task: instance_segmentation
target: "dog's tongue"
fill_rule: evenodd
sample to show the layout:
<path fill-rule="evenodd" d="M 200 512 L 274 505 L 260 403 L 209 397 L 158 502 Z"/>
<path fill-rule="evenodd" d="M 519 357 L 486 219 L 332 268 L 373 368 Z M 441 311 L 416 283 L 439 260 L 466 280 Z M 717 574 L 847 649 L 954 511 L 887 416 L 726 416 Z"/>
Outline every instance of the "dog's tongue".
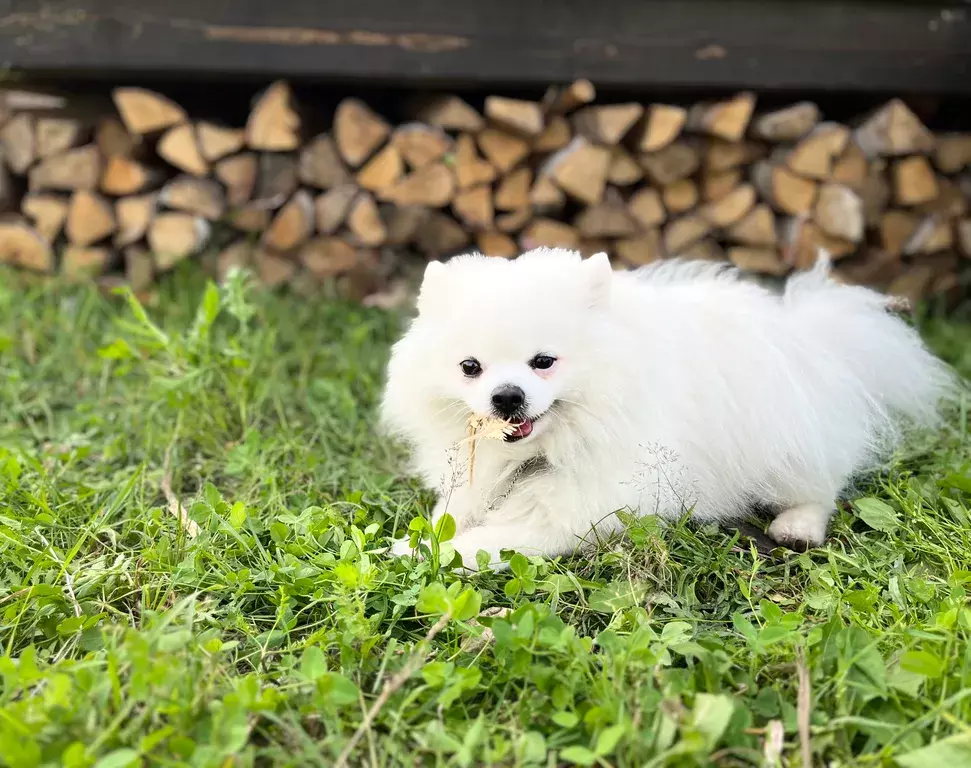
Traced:
<path fill-rule="evenodd" d="M 528 419 L 517 425 L 515 429 L 511 434 L 512 437 L 526 437 L 531 433 L 533 426 L 531 421 Z"/>

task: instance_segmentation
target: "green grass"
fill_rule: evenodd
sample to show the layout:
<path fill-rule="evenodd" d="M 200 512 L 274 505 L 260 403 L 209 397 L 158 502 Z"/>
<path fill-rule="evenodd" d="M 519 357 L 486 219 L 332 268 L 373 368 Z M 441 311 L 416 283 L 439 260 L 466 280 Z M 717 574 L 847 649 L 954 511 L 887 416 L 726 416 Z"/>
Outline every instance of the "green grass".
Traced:
<path fill-rule="evenodd" d="M 81 288 L 28 285 L 4 272 L 0 294 L 0 764 L 8 766 L 332 766 L 355 733 L 360 737 L 348 765 L 799 766 L 807 748 L 815 765 L 971 766 L 971 454 L 966 414 L 958 412 L 942 433 L 915 439 L 894 465 L 859 489 L 860 502 L 840 511 L 828 547 L 808 553 L 763 555 L 725 531 L 635 522 L 624 545 L 606 545 L 597 556 L 551 562 L 515 556 L 511 573 L 463 579 L 449 570 L 447 541 L 424 563 L 391 559 L 383 552 L 389 537 L 429 510 L 430 496 L 400 474 L 401 452 L 374 435 L 375 410 L 394 317 L 341 304 L 253 293 L 240 281 L 219 292 L 184 274 L 168 282 L 154 310 Z M 971 372 L 971 327 L 937 321 L 928 324 L 929 339 L 965 373 Z M 165 484 L 185 506 L 189 522 L 180 521 L 163 491 Z M 367 728 L 361 726 L 388 683 L 400 686 L 384 698 Z M 472 622 L 481 611 L 500 608 L 509 612 Z"/>

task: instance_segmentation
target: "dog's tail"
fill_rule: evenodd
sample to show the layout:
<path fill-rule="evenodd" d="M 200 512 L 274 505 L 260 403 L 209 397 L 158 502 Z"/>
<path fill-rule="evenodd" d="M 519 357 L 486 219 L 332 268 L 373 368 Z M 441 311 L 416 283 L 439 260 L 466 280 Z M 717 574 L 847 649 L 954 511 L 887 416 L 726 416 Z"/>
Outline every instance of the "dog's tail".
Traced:
<path fill-rule="evenodd" d="M 863 287 L 843 285 L 830 278 L 830 256 L 823 250 L 815 268 L 788 280 L 783 300 L 798 327 L 812 327 L 813 338 L 821 340 L 823 347 L 816 352 L 829 360 L 836 375 L 846 377 L 843 386 L 851 387 L 856 395 L 872 409 L 870 416 L 876 432 L 896 434 L 903 421 L 922 426 L 938 424 L 941 405 L 945 399 L 956 393 L 956 375 L 927 349 L 917 331 L 894 311 L 900 308 L 893 298 Z"/>

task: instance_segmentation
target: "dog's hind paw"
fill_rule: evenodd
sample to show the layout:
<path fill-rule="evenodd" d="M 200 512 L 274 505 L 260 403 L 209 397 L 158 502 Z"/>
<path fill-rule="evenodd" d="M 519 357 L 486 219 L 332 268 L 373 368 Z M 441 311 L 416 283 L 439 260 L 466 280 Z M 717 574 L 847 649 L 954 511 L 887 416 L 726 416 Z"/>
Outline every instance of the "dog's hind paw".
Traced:
<path fill-rule="evenodd" d="M 833 510 L 821 504 L 808 503 L 792 507 L 778 514 L 768 527 L 768 534 L 778 544 L 796 551 L 801 551 L 820 546 L 825 542 L 828 524 Z"/>

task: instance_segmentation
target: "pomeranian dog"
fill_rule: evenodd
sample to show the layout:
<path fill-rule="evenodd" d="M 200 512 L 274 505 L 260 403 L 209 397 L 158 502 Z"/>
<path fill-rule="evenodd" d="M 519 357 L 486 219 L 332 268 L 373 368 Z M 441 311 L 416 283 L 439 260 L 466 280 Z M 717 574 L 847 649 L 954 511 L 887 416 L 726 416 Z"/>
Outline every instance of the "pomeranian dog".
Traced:
<path fill-rule="evenodd" d="M 493 567 L 500 566 L 501 549 L 551 556 L 573 552 L 594 531 L 605 534 L 621 527 L 617 511 L 720 522 L 740 519 L 757 506 L 775 514 L 767 533 L 777 543 L 797 550 L 823 544 L 836 500 L 852 476 L 894 448 L 905 425 L 932 425 L 952 375 L 925 347 L 917 333 L 888 310 L 888 298 L 865 288 L 844 286 L 830 279 L 826 254 L 812 271 L 791 278 L 781 294 L 757 285 L 731 269 L 710 263 L 666 261 L 632 272 L 615 272 L 603 253 L 587 259 L 562 249 L 537 249 L 510 261 L 473 255 L 428 264 L 418 298 L 418 315 L 392 351 L 383 403 L 383 421 L 410 445 L 416 471 L 439 495 L 432 521 L 449 512 L 457 526 L 452 544 L 466 567 L 475 568 L 477 551 L 485 550 Z M 473 468 L 469 463 L 468 423 L 475 416 L 500 418 L 512 425 L 505 436 L 477 441 Z M 410 549 L 406 538 L 392 548 L 399 555 Z"/>

